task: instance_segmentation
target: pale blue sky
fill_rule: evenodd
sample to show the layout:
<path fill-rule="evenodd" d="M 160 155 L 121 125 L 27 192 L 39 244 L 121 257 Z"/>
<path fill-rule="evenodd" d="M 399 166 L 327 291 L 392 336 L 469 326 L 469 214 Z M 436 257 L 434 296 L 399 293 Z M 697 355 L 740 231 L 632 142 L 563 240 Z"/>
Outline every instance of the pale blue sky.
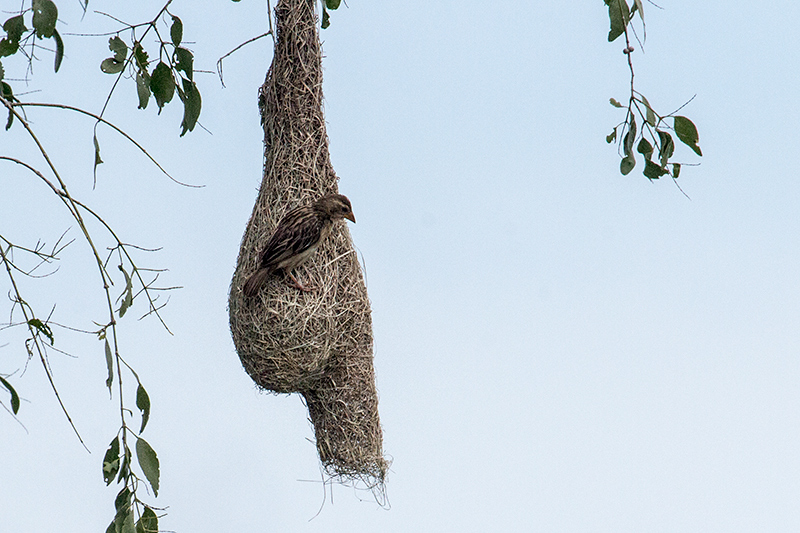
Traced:
<path fill-rule="evenodd" d="M 742 2 L 661 2 L 662 10 L 646 3 L 648 42 L 634 54 L 638 88 L 657 110 L 671 111 L 696 94 L 684 113 L 698 125 L 703 159 L 679 146 L 678 159 L 703 165 L 684 168 L 679 180 L 690 201 L 668 179 L 649 184 L 638 166 L 628 177 L 618 174 L 618 154 L 603 138 L 623 117 L 607 100 L 626 98 L 628 75 L 621 43 L 607 44 L 608 19 L 602 1 L 577 3 L 497 1 L 379 2 L 348 0 L 324 32 L 325 106 L 332 161 L 359 222 L 349 228 L 363 260 L 373 309 L 376 372 L 386 453 L 395 460 L 386 485 L 392 509 L 383 510 L 366 494 L 335 485 L 325 499 L 310 425 L 300 398 L 260 394 L 241 367 L 227 329 L 227 289 L 260 178 L 262 142 L 255 99 L 271 58 L 269 40 L 250 45 L 225 61 L 226 90 L 213 74 L 199 76 L 204 105 L 200 130 L 178 139 L 181 110 L 176 102 L 155 118 L 155 108 L 136 112 L 134 87 L 124 87 L 107 115 L 141 141 L 180 180 L 207 186 L 195 191 L 167 181 L 110 130 L 101 130 L 103 157 L 96 190 L 91 190 L 91 122 L 51 111 L 30 111 L 76 196 L 98 207 L 127 241 L 164 250 L 141 259 L 147 266 L 168 268 L 164 283 L 180 286 L 163 313 L 175 335 L 168 336 L 152 321 L 123 320 L 121 350 L 139 372 L 154 406 L 146 436 L 161 458 L 161 492 L 154 504 L 169 507 L 161 529 L 180 531 L 388 531 L 698 532 L 797 531 L 800 526 L 800 332 L 798 174 L 792 154 L 797 142 L 800 5 L 782 0 L 760 10 Z M 114 489 L 103 486 L 101 458 L 117 427 L 116 400 L 108 400 L 101 343 L 58 331 L 57 344 L 78 357 L 53 356 L 51 363 L 63 395 L 92 453 L 82 450 L 58 410 L 37 363 L 15 382 L 25 400 L 20 415 L 27 432 L 6 415 L 0 441 L 0 531 L 104 531 L 113 514 Z M 267 27 L 263 2 L 217 2 L 205 9 L 177 0 L 172 10 L 182 18 L 200 69 L 213 70 L 217 58 Z M 60 74 L 53 75 L 49 57 L 37 65 L 29 99 L 60 101 L 98 111 L 111 80 L 96 67 L 107 54 L 104 41 L 71 38 Z M 52 242 L 69 224 L 60 207 L 31 176 L 0 165 L 2 232 Z M 95 276 L 78 240 L 57 276 L 25 284 L 31 300 L 87 327 L 102 317 L 102 299 L 81 287 Z M 63 6 L 61 18 L 77 33 L 108 24 L 91 13 L 81 23 L 76 3 Z M 25 364 L 20 340 L 0 338 L 4 373 Z M 0 132 L 1 152 L 27 153 L 13 132 Z M 121 18 L 144 21 L 158 4 L 150 2 Z M 92 1 L 95 10 L 118 9 Z"/>

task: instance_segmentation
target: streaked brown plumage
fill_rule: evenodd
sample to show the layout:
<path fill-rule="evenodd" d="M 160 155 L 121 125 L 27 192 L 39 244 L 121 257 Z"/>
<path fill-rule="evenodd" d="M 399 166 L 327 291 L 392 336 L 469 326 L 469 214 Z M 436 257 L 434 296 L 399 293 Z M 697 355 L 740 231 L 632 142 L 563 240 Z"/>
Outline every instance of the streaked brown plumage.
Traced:
<path fill-rule="evenodd" d="M 300 283 L 290 272 L 307 260 L 316 250 L 324 238 L 329 234 L 334 221 L 345 218 L 355 223 L 350 201 L 344 195 L 332 194 L 321 198 L 312 204 L 293 209 L 281 219 L 260 256 L 259 269 L 248 278 L 243 287 L 244 296 L 255 296 L 268 277 L 279 270 L 283 270 L 293 282 L 293 286 L 304 291 L 311 290 Z"/>

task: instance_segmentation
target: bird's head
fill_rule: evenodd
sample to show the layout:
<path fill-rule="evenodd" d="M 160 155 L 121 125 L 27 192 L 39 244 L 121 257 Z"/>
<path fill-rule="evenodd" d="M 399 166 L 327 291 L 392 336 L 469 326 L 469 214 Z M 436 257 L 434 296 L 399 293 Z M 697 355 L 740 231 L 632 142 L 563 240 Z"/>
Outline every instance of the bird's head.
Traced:
<path fill-rule="evenodd" d="M 337 194 L 321 197 L 314 205 L 314 209 L 325 216 L 335 220 L 345 218 L 355 223 L 356 221 L 349 199 L 343 195 Z"/>

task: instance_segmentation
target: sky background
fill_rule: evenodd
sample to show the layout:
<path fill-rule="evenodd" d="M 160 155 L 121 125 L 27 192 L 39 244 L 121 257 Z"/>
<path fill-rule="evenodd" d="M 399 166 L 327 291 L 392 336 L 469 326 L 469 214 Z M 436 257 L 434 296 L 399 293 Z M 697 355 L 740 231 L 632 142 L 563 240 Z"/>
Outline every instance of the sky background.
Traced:
<path fill-rule="evenodd" d="M 647 40 L 634 54 L 637 88 L 664 114 L 697 97 L 682 112 L 698 125 L 703 159 L 679 145 L 675 160 L 702 165 L 684 168 L 678 181 L 690 200 L 668 179 L 648 183 L 639 166 L 628 176 L 620 176 L 618 152 L 603 139 L 624 117 L 607 99 L 626 100 L 629 80 L 621 42 L 607 43 L 608 17 L 602 2 L 414 1 L 400 3 L 348 0 L 323 33 L 325 109 L 332 161 L 359 223 L 349 226 L 362 259 L 373 310 L 376 375 L 386 454 L 394 461 L 386 483 L 391 510 L 380 508 L 368 492 L 323 485 L 310 424 L 300 397 L 260 393 L 241 367 L 228 331 L 227 294 L 240 242 L 261 179 L 262 137 L 255 97 L 271 60 L 271 40 L 260 40 L 225 60 L 225 89 L 214 74 L 197 75 L 204 106 L 200 121 L 204 127 L 179 139 L 180 103 L 138 112 L 133 84 L 122 85 L 106 115 L 136 138 L 177 178 L 205 188 L 181 188 L 158 173 L 143 156 L 106 127 L 99 130 L 104 163 L 92 190 L 92 122 L 78 116 L 44 109 L 27 112 L 76 197 L 96 207 L 126 242 L 163 250 L 138 257 L 144 266 L 165 268 L 164 285 L 181 285 L 162 312 L 174 335 L 128 314 L 120 323 L 121 352 L 137 370 L 151 397 L 153 414 L 144 436 L 160 455 L 162 487 L 154 505 L 169 507 L 160 528 L 175 531 L 406 531 L 689 532 L 797 531 L 800 527 L 800 339 L 799 216 L 800 181 L 793 153 L 799 142 L 800 3 L 773 1 L 768 12 L 741 2 L 660 2 L 661 10 L 646 2 Z M 116 486 L 104 487 L 101 460 L 118 427 L 118 399 L 109 400 L 102 343 L 58 329 L 55 344 L 75 357 L 53 354 L 50 360 L 57 385 L 91 453 L 81 447 L 60 412 L 36 360 L 13 381 L 24 400 L 18 422 L 0 415 L 0 531 L 104 531 L 112 517 Z M 182 18 L 198 69 L 213 71 L 218 57 L 267 28 L 266 7 L 259 1 L 197 3 L 177 0 L 170 9 Z M 60 72 L 53 75 L 50 55 L 37 64 L 25 100 L 63 102 L 98 112 L 114 78 L 99 72 L 108 39 L 65 36 L 66 55 Z M 104 317 L 101 288 L 76 227 L 67 234 L 74 239 L 56 276 L 22 282 L 28 300 L 43 310 L 57 304 L 53 319 L 89 328 Z M 0 166 L 0 232 L 22 244 L 53 242 L 72 224 L 60 204 L 34 176 L 6 163 Z M 78 2 L 59 3 L 65 34 L 114 30 L 117 26 L 93 12 L 81 20 Z M 8 373 L 26 366 L 22 331 L 0 331 L 0 371 Z M 17 126 L 0 134 L 0 152 L 41 164 Z M 131 21 L 149 20 L 161 4 L 119 7 L 92 1 L 89 6 Z"/>

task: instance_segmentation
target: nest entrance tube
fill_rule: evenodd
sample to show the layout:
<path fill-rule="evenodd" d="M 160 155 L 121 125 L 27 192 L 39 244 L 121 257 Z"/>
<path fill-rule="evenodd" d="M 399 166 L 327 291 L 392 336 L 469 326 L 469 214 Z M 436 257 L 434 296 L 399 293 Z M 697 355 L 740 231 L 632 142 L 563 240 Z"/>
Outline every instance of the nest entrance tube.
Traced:
<path fill-rule="evenodd" d="M 245 370 L 259 387 L 277 393 L 301 393 L 314 427 L 319 458 L 328 475 L 341 482 L 359 482 L 381 493 L 388 464 L 384 457 L 373 366 L 371 313 L 365 284 L 348 229 L 343 221 L 336 224 L 315 255 L 294 273 L 316 290 L 304 293 L 288 285 L 280 275 L 272 276 L 257 296 L 246 298 L 241 291 L 246 278 L 256 270 L 260 253 L 280 219 L 288 210 L 338 190 L 337 178 L 331 165 L 322 106 L 321 53 L 313 0 L 280 0 L 275 10 L 277 38 L 272 65 L 259 92 L 259 106 L 264 132 L 265 158 L 263 178 L 254 209 L 247 224 L 229 294 L 230 325 L 234 344 Z"/>

